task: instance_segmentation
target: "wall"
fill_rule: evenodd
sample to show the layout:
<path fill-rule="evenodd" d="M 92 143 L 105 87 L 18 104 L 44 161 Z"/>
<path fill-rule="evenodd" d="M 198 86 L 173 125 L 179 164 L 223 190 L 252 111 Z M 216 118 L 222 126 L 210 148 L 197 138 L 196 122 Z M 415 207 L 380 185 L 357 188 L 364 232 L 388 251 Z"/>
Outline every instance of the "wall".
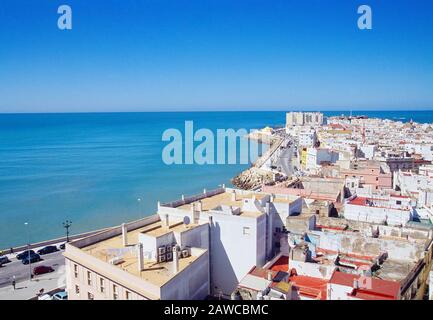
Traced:
<path fill-rule="evenodd" d="M 264 265 L 266 258 L 265 246 L 266 244 L 266 215 L 261 215 L 258 219 L 239 216 L 231 216 L 219 214 L 212 214 L 213 220 L 210 227 L 211 233 L 211 259 L 212 281 L 212 292 L 217 293 L 221 290 L 225 295 L 230 295 L 244 275 L 254 266 L 260 267 Z M 244 228 L 250 228 L 245 230 L 248 234 L 244 234 Z"/>
<path fill-rule="evenodd" d="M 389 225 L 405 225 L 411 218 L 411 212 L 408 210 L 402 210 L 396 209 L 367 206 L 354 205 L 346 203 L 344 207 L 344 218 L 351 220 L 382 224 L 386 220 Z"/>
<path fill-rule="evenodd" d="M 414 261 L 423 257 L 423 247 L 416 243 L 411 243 L 401 240 L 394 240 L 379 238 L 370 238 L 357 235 L 354 233 L 335 233 L 327 232 L 311 231 L 312 234 L 320 235 L 320 238 L 318 246 L 322 248 L 345 253 L 361 253 L 367 255 L 377 256 L 384 252 L 388 252 L 388 259 L 405 260 Z"/>
<path fill-rule="evenodd" d="M 336 268 L 336 266 L 330 265 L 325 265 L 308 262 L 298 261 L 293 260 L 289 258 L 289 271 L 293 268 L 296 269 L 297 275 L 301 275 L 323 279 L 330 279 L 332 275 Z"/>
<path fill-rule="evenodd" d="M 185 269 L 180 272 L 167 283 L 161 287 L 161 300 L 202 300 L 206 298 L 209 293 L 209 254 L 207 250 L 206 251 L 193 248 L 192 250 L 192 254 L 197 255 L 201 250 L 201 255 Z"/>
<path fill-rule="evenodd" d="M 136 299 L 159 299 L 160 295 L 160 288 L 155 285 L 125 271 L 115 266 L 111 265 L 92 256 L 71 245 L 67 244 L 65 252 L 66 278 L 68 297 L 71 300 L 88 300 L 87 293 L 92 293 L 96 299 L 113 299 L 112 285 L 115 284 L 119 291 L 119 299 L 125 299 L 125 291 L 127 290 L 135 294 Z M 98 288 L 100 277 L 107 279 L 106 283 L 107 290 L 106 294 L 101 294 Z M 90 271 L 92 276 L 92 285 L 87 285 L 87 271 Z M 74 270 L 74 265 L 78 266 L 78 277 L 75 277 Z M 80 288 L 80 294 L 75 294 L 75 287 L 77 284 Z"/>
<path fill-rule="evenodd" d="M 329 282 L 327 286 L 328 294 L 327 299 L 330 300 L 361 300 L 350 296 L 347 295 L 352 292 L 353 288 L 351 287 L 340 285 L 330 283 Z"/>

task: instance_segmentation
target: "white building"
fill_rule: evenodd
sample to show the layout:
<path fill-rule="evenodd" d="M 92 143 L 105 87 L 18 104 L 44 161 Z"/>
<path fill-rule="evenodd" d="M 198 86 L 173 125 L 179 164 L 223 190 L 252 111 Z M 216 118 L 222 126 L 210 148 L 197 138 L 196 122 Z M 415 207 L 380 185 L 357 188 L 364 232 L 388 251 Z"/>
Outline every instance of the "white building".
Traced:
<path fill-rule="evenodd" d="M 433 159 L 433 145 L 431 144 L 415 144 L 409 143 L 404 145 L 407 152 L 412 153 L 420 154 L 425 160 L 432 161 Z"/>
<path fill-rule="evenodd" d="M 307 130 L 303 130 L 298 133 L 298 141 L 299 147 L 313 147 L 315 146 L 317 142 L 317 138 L 316 131 L 313 129 L 309 129 Z"/>
<path fill-rule="evenodd" d="M 361 145 L 359 146 L 358 155 L 359 157 L 371 160 L 373 159 L 377 150 L 377 149 L 376 145 L 371 144 L 369 145 Z"/>
<path fill-rule="evenodd" d="M 413 210 L 410 203 L 411 201 L 409 197 L 399 196 L 387 196 L 381 197 L 375 194 L 375 198 L 367 197 L 362 197 L 356 196 L 344 204 L 344 218 L 357 221 L 381 224 L 385 223 L 392 226 L 405 226 L 412 218 Z"/>
<path fill-rule="evenodd" d="M 182 199 L 174 202 L 158 206 L 158 213 L 162 220 L 167 219 L 174 219 L 209 224 L 210 264 L 211 291 L 213 295 L 223 295 L 229 297 L 243 276 L 254 266 L 261 267 L 275 254 L 275 248 L 276 234 L 283 229 L 285 218 L 293 212 L 302 210 L 302 199 L 295 197 L 290 197 L 224 188 L 209 192 L 205 191 L 200 195 Z"/>
<path fill-rule="evenodd" d="M 398 186 L 402 193 L 413 197 L 417 199 L 417 206 L 420 207 L 426 206 L 429 207 L 433 205 L 433 177 L 429 176 L 430 172 L 428 168 L 420 167 L 420 174 L 416 174 L 412 172 L 402 172 L 401 170 L 393 172 L 393 187 L 395 190 Z"/>
<path fill-rule="evenodd" d="M 314 170 L 319 169 L 322 165 L 327 164 L 336 163 L 339 159 L 339 153 L 329 149 L 323 148 L 307 148 L 306 165 L 306 169 L 310 170 Z"/>
<path fill-rule="evenodd" d="M 157 214 L 147 218 L 104 231 L 88 237 L 68 243 L 65 250 L 66 288 L 69 300 L 171 300 L 204 299 L 210 294 L 208 236 L 208 226 L 204 224 L 186 224 L 181 221 L 159 221 Z"/>

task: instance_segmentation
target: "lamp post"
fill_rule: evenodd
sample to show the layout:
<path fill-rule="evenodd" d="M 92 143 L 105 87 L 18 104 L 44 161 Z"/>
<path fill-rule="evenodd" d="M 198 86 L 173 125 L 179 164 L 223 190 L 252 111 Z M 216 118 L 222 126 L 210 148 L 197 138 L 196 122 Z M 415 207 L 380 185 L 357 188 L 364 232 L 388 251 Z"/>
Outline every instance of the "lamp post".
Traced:
<path fill-rule="evenodd" d="M 66 242 L 69 242 L 69 229 L 71 226 L 72 222 L 69 220 L 65 220 L 67 221 L 63 222 L 63 226 L 66 230 Z"/>
<path fill-rule="evenodd" d="M 141 213 L 141 206 L 142 198 L 140 197 L 137 198 L 138 208 L 138 212 L 140 216 Z"/>
<path fill-rule="evenodd" d="M 29 271 L 29 281 L 33 280 L 32 279 L 31 264 L 30 243 L 30 235 L 29 224 L 30 223 L 26 222 L 23 224 L 26 226 L 27 234 L 28 245 L 27 246 L 28 253 Z"/>

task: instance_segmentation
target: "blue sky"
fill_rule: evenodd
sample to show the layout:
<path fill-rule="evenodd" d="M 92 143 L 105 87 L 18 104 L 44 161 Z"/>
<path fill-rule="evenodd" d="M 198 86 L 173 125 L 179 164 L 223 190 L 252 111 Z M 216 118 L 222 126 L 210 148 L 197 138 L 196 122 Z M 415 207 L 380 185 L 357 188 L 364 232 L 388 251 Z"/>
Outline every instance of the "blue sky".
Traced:
<path fill-rule="evenodd" d="M 433 1 L 366 0 L 362 1 L 336 0 L 119 0 L 61 0 L 2 0 L 0 6 L 0 112 L 141 111 L 169 110 L 302 109 L 433 109 Z M 73 15 L 73 30 L 63 32 L 57 28 L 57 7 L 62 4 L 71 5 Z M 357 29 L 357 7 L 362 4 L 370 5 L 373 12 L 373 31 Z"/>

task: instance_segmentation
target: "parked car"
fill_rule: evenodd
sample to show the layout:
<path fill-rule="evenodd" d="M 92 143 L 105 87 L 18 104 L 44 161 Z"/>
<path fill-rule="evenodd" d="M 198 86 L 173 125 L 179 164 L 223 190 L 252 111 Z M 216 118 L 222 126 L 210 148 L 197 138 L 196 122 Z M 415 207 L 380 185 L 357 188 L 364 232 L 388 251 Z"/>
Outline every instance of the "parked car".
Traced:
<path fill-rule="evenodd" d="M 17 255 L 16 257 L 18 260 L 22 260 L 24 257 L 28 257 L 30 251 L 30 255 L 34 254 L 36 253 L 32 250 L 27 250 Z"/>
<path fill-rule="evenodd" d="M 29 255 L 31 256 L 26 256 L 21 260 L 24 265 L 25 263 L 25 265 L 30 263 L 34 263 L 40 261 L 41 259 L 39 255 L 35 253 L 31 254 Z"/>
<path fill-rule="evenodd" d="M 37 251 L 38 254 L 41 255 L 52 253 L 58 251 L 57 247 L 55 246 L 49 245 L 51 246 L 47 246 Z"/>
<path fill-rule="evenodd" d="M 60 250 L 64 250 L 65 248 L 65 244 L 67 243 L 64 243 L 59 246 Z"/>
<path fill-rule="evenodd" d="M 52 297 L 48 294 L 44 294 L 40 296 L 39 295 L 38 300 L 52 300 Z"/>
<path fill-rule="evenodd" d="M 38 266 L 33 269 L 33 273 L 34 275 L 38 275 L 48 273 L 55 271 L 51 266 L 47 266 L 41 265 L 43 266 Z"/>
<path fill-rule="evenodd" d="M 0 256 L 0 265 L 3 264 L 5 264 L 11 262 L 7 256 Z"/>
<path fill-rule="evenodd" d="M 56 293 L 52 296 L 52 300 L 67 300 L 68 298 L 67 292 L 65 291 L 61 291 Z"/>

